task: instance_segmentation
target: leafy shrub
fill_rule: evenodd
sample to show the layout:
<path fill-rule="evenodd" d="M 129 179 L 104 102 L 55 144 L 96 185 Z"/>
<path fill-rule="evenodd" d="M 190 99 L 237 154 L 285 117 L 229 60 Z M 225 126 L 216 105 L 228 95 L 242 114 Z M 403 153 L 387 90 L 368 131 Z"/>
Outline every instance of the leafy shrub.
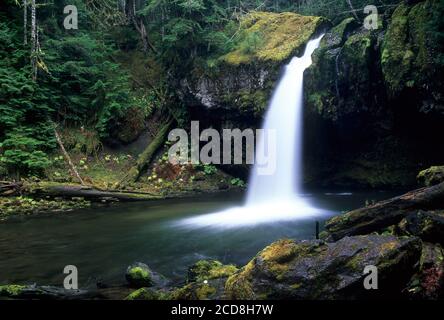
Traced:
<path fill-rule="evenodd" d="M 230 182 L 231 184 L 231 185 L 239 187 L 245 187 L 246 184 L 245 183 L 242 179 L 238 178 L 233 178 L 233 180 L 232 178 Z"/>
<path fill-rule="evenodd" d="M 6 167 L 9 172 L 15 175 L 19 175 L 20 173 L 33 174 L 40 174 L 47 167 L 51 164 L 51 162 L 45 152 L 41 151 L 46 147 L 47 142 L 35 138 L 35 131 L 30 128 L 18 128 L 6 134 L 6 139 L 0 144 L 0 148 L 2 151 L 0 155 L 0 164 Z"/>

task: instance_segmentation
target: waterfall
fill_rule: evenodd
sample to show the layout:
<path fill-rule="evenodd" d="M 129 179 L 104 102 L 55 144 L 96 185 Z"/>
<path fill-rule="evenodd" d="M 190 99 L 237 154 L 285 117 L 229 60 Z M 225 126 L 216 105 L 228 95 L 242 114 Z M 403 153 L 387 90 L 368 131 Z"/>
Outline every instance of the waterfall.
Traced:
<path fill-rule="evenodd" d="M 266 115 L 263 127 L 265 133 L 275 129 L 276 135 L 276 169 L 273 175 L 261 175 L 258 171 L 260 164 L 266 162 L 264 148 L 266 144 L 262 136 L 257 146 L 255 165 L 252 170 L 248 192 L 247 205 L 263 202 L 278 201 L 288 201 L 293 199 L 301 192 L 302 176 L 301 166 L 302 160 L 303 86 L 303 71 L 310 66 L 312 62 L 311 55 L 319 45 L 322 36 L 316 39 L 309 41 L 302 57 L 294 57 L 287 66 L 273 96 Z"/>
<path fill-rule="evenodd" d="M 312 63 L 311 55 L 320 43 L 322 37 L 309 41 L 302 57 L 294 57 L 285 68 L 283 75 L 274 93 L 267 111 L 263 127 L 265 135 L 259 138 L 256 147 L 256 162 L 251 172 L 246 205 L 219 212 L 186 219 L 183 224 L 203 226 L 218 226 L 231 227 L 277 221 L 286 221 L 310 217 L 320 214 L 322 211 L 311 206 L 301 194 L 302 190 L 302 165 L 303 83 L 303 73 Z M 260 174 L 260 166 L 266 161 L 267 141 L 267 134 L 270 129 L 276 133 L 276 151 L 275 155 L 276 165 L 274 173 L 267 175 Z"/>

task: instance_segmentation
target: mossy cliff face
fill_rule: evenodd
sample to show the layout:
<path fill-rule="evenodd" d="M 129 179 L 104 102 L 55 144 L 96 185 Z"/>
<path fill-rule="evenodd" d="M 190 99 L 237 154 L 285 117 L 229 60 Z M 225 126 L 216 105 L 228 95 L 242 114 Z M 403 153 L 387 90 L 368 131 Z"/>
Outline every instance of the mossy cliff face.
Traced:
<path fill-rule="evenodd" d="M 322 17 L 304 16 L 294 13 L 252 12 L 243 17 L 240 23 L 237 43 L 232 51 L 220 57 L 213 69 L 203 68 L 196 68 L 189 78 L 182 81 L 183 97 L 189 105 L 195 105 L 202 112 L 202 107 L 211 108 L 209 112 L 214 113 L 221 112 L 216 117 L 225 117 L 226 122 L 237 121 L 244 123 L 255 124 L 261 119 L 282 67 L 295 55 L 301 54 L 306 43 L 317 33 L 328 25 L 327 21 Z M 231 115 L 226 115 L 227 110 L 231 111 Z"/>
<path fill-rule="evenodd" d="M 399 238 L 392 236 L 369 235 L 367 236 L 347 237 L 335 243 L 327 243 L 320 241 L 307 241 L 297 242 L 293 240 L 281 240 L 274 243 L 264 249 L 246 266 L 227 280 L 225 288 L 227 297 L 231 299 L 330 299 L 377 298 L 392 297 L 393 292 L 401 292 L 403 283 L 411 277 L 415 270 L 415 265 L 420 256 L 421 249 L 420 240 L 413 238 Z M 363 284 L 363 274 L 364 268 L 369 265 L 377 266 L 380 286 L 378 290 L 365 290 Z"/>
<path fill-rule="evenodd" d="M 444 119 L 441 75 L 443 71 L 442 45 L 439 40 L 441 24 L 437 22 L 442 8 L 441 2 L 436 0 L 404 1 L 399 6 L 388 9 L 379 16 L 379 29 L 367 30 L 361 22 L 349 17 L 333 27 L 321 17 L 306 17 L 293 13 L 250 13 L 242 19 L 235 48 L 219 58 L 212 66 L 197 66 L 187 78 L 182 80 L 179 92 L 193 119 L 200 120 L 202 127 L 225 128 L 255 128 L 261 125 L 267 104 L 279 79 L 282 68 L 293 56 L 300 55 L 307 41 L 322 32 L 326 32 L 319 49 L 313 53 L 313 64 L 304 74 L 305 110 L 304 131 L 305 183 L 319 186 L 390 188 L 408 188 L 416 185 L 415 172 L 436 164 L 444 163 L 444 149 L 439 135 Z M 232 175 L 248 178 L 248 166 L 226 167 Z"/>
<path fill-rule="evenodd" d="M 422 103 L 418 106 L 422 112 L 435 112 L 444 114 L 444 106 L 442 92 L 443 83 L 442 79 L 443 65 L 436 60 L 441 53 L 437 51 L 439 45 L 433 35 L 439 31 L 437 26 L 432 23 L 433 15 L 438 11 L 439 1 L 435 0 L 428 0 L 413 5 L 401 4 L 392 15 L 392 20 L 387 30 L 382 48 L 382 54 L 381 61 L 384 78 L 387 84 L 388 93 L 393 97 L 410 98 Z"/>
<path fill-rule="evenodd" d="M 367 30 L 353 18 L 346 19 L 326 33 L 319 48 L 313 55 L 313 65 L 305 72 L 305 126 L 310 129 L 305 129 L 306 171 L 306 181 L 315 184 L 376 187 L 409 187 L 416 184 L 415 172 L 429 165 L 441 163 L 444 153 L 436 150 L 440 140 L 436 134 L 444 121 L 442 110 L 442 65 L 436 57 L 439 44 L 433 44 L 438 27 L 428 22 L 435 13 L 438 1 L 429 0 L 402 3 L 394 10 L 380 17 L 380 29 Z"/>

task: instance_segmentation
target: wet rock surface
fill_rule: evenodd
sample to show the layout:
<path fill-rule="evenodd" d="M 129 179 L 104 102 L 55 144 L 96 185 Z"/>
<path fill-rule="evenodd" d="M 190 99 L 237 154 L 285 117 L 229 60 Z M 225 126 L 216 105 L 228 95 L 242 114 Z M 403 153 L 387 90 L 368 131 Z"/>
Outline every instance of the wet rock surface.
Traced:
<path fill-rule="evenodd" d="M 399 297 L 401 291 L 407 280 L 413 275 L 421 250 L 420 240 L 416 238 L 400 238 L 392 236 L 368 235 L 366 236 L 346 237 L 334 243 L 328 243 L 320 241 L 305 241 L 281 240 L 272 244 L 259 253 L 249 264 L 228 279 L 226 285 L 226 293 L 228 298 L 237 299 L 346 299 L 369 298 L 390 298 Z M 369 265 L 377 266 L 380 286 L 379 290 L 366 290 L 363 285 L 363 269 Z"/>

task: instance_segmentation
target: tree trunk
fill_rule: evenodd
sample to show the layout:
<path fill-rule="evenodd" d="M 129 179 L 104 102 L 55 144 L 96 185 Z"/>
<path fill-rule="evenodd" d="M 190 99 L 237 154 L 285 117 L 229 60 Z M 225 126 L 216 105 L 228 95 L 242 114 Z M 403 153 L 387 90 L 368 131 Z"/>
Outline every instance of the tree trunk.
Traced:
<path fill-rule="evenodd" d="M 67 161 L 73 175 L 79 180 L 82 185 L 86 185 L 85 184 L 78 172 L 71 159 L 71 158 L 64 147 L 62 140 L 60 136 L 55 127 L 54 128 L 54 134 L 62 152 L 64 156 Z"/>
<path fill-rule="evenodd" d="M 325 227 L 327 233 L 326 240 L 337 240 L 343 237 L 348 236 L 366 234 L 377 231 L 378 233 L 388 227 L 398 223 L 405 217 L 420 210 L 435 210 L 444 208 L 444 181 L 443 183 L 430 187 L 418 189 L 388 200 L 382 201 L 367 207 L 351 211 L 343 215 L 337 216 L 327 221 Z"/>
<path fill-rule="evenodd" d="M 157 150 L 162 146 L 166 139 L 174 120 L 169 120 L 166 124 L 162 126 L 156 135 L 153 140 L 147 147 L 139 156 L 137 160 L 136 165 L 132 167 L 126 176 L 119 185 L 123 186 L 129 184 L 127 183 L 135 182 L 139 179 L 143 172 L 148 166 L 151 162 Z"/>
<path fill-rule="evenodd" d="M 35 82 L 37 78 L 37 50 L 36 52 L 37 46 L 37 32 L 36 11 L 36 5 L 35 0 L 32 0 L 31 3 L 31 57 L 32 77 Z"/>
<path fill-rule="evenodd" d="M 27 9 L 28 3 L 27 5 L 27 0 L 23 0 L 24 14 L 24 45 L 27 45 Z"/>

